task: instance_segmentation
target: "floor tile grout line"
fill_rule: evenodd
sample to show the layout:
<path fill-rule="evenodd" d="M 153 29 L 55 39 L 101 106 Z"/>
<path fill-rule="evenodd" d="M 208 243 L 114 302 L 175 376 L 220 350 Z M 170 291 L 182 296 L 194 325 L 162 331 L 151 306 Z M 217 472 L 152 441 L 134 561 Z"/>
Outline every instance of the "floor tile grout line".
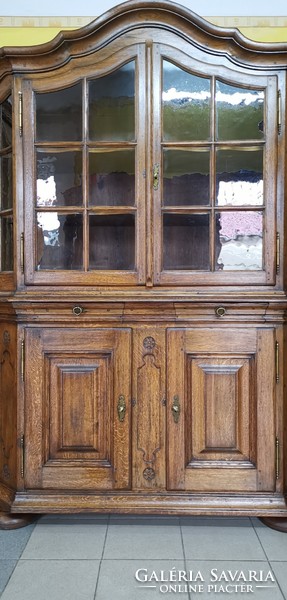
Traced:
<path fill-rule="evenodd" d="M 99 564 L 97 579 L 95 587 L 94 597 L 93 600 L 96 600 L 97 591 L 98 587 L 101 569 L 102 566 L 105 549 L 107 537 L 111 519 L 111 515 L 109 513 L 106 526 L 106 530 L 105 537 L 103 543 L 102 553 Z"/>
<path fill-rule="evenodd" d="M 252 520 L 250 519 L 252 526 L 258 539 L 264 553 L 269 566 L 275 578 L 279 590 L 282 595 L 283 600 L 287 600 L 285 594 L 282 589 L 280 584 L 277 578 L 275 573 L 274 573 L 273 569 L 262 542 L 261 541 L 260 537 L 257 532 L 257 529 L 254 524 Z"/>
<path fill-rule="evenodd" d="M 31 532 L 28 538 L 27 539 L 25 546 L 24 546 L 20 555 L 17 559 L 13 559 L 17 561 L 16 562 L 14 567 L 5 585 L 5 586 L 0 595 L 0 599 L 1 598 L 8 585 L 13 574 L 15 570 L 18 565 L 20 560 L 27 545 L 30 539 L 32 534 L 36 527 L 38 522 L 37 521 L 31 530 Z M 12 558 L 11 560 L 13 560 Z"/>
<path fill-rule="evenodd" d="M 96 558 L 92 557 L 88 558 L 84 558 L 21 558 L 21 563 L 28 562 L 64 562 L 68 561 L 72 562 L 75 561 L 95 561 L 97 560 L 102 562 L 119 561 L 123 562 L 128 561 L 133 561 L 144 560 L 144 558 Z M 193 562 L 209 562 L 216 561 L 217 563 L 232 562 L 236 562 L 249 563 L 252 561 L 253 563 L 268 562 L 268 560 L 264 559 L 248 558 L 250 559 L 236 558 L 223 558 L 225 559 L 211 558 L 204 559 L 202 558 L 191 558 L 186 560 Z M 158 561 L 163 561 L 161 560 L 176 562 L 182 562 L 183 558 L 164 557 L 166 558 L 153 558 L 147 560 Z M 273 561 L 271 562 L 286 563 L 287 565 L 287 561 L 281 561 Z M 14 560 L 12 559 L 4 559 L 7 560 Z M 0 563 L 1 565 L 1 558 Z"/>
<path fill-rule="evenodd" d="M 89 562 L 93 562 L 98 561 L 106 563 L 109 562 L 135 562 L 139 560 L 145 560 L 145 558 L 133 558 L 135 559 L 127 558 L 110 558 L 106 559 L 96 558 L 52 558 L 34 559 L 28 558 L 26 559 L 21 559 L 21 563 L 28 562 L 85 562 L 83 561 Z M 151 560 L 154 562 L 159 561 L 168 561 L 182 563 L 183 559 L 169 557 L 165 558 L 158 558 L 146 559 Z M 0 562 L 1 565 L 1 559 Z"/>
<path fill-rule="evenodd" d="M 179 519 L 179 525 L 181 538 L 182 544 L 183 555 L 184 561 L 184 569 L 187 573 L 187 561 L 185 552 L 185 548 L 184 544 L 183 535 L 181 519 Z M 190 591 L 188 591 L 188 599 L 191 600 Z"/>
<path fill-rule="evenodd" d="M 267 561 L 269 564 L 269 560 L 266 552 L 264 547 L 258 534 L 255 526 L 252 520 L 250 518 L 250 521 L 256 536 L 263 551 Z"/>
<path fill-rule="evenodd" d="M 8 584 L 16 568 L 27 545 L 34 530 L 37 526 L 37 521 L 34 526 L 31 530 L 31 532 L 21 553 L 19 557 L 14 559 L 13 558 L 10 560 L 15 560 L 16 562 L 6 582 L 5 586 L 0 595 L 0 599 L 1 597 L 5 591 Z"/>
<path fill-rule="evenodd" d="M 20 559 L 16 559 L 15 558 L 16 562 L 12 571 L 10 574 L 8 579 L 3 590 L 2 591 L 0 595 L 0 599 L 1 598 L 8 585 L 11 578 L 18 564 Z"/>

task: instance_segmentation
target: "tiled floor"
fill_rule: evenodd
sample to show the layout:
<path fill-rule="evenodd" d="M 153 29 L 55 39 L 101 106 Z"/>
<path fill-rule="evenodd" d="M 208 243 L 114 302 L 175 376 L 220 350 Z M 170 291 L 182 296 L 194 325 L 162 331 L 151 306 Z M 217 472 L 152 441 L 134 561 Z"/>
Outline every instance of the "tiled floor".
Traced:
<path fill-rule="evenodd" d="M 287 600 L 287 535 L 267 528 L 257 519 L 241 518 L 187 518 L 144 516 L 67 515 L 42 517 L 35 525 L 12 531 L 0 531 L 0 600 L 151 600 L 157 598 L 180 598 L 184 600 L 249 597 L 255 600 Z"/>

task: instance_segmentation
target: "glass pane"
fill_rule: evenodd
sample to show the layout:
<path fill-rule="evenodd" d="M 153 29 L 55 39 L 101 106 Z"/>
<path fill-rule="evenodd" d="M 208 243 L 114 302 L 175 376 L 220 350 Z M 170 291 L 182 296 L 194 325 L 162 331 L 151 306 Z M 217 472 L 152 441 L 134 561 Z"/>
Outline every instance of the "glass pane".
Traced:
<path fill-rule="evenodd" d="M 163 139 L 167 141 L 202 140 L 206 140 L 210 138 L 210 80 L 196 75 L 191 74 L 167 61 L 163 61 L 163 91 L 162 95 L 163 109 Z"/>
<path fill-rule="evenodd" d="M 263 204 L 263 147 L 252 148 L 248 148 L 221 150 L 217 150 L 216 157 L 216 168 L 217 172 L 216 179 L 217 184 L 216 199 L 216 204 L 220 206 L 242 206 L 247 205 L 254 206 Z"/>
<path fill-rule="evenodd" d="M 123 66 L 112 73 L 103 77 L 93 80 L 89 82 L 89 136 L 90 140 L 128 141 L 135 139 L 135 64 L 134 61 Z"/>
<path fill-rule="evenodd" d="M 1 116 L 0 139 L 0 148 L 4 149 L 12 145 L 12 98 L 11 96 L 1 104 L 0 112 Z"/>
<path fill-rule="evenodd" d="M 80 151 L 66 152 L 43 152 L 38 150 L 36 155 L 37 167 L 37 206 L 73 206 L 82 205 L 83 201 L 82 194 L 82 154 Z"/>
<path fill-rule="evenodd" d="M 216 269 L 219 270 L 262 270 L 263 266 L 262 244 L 263 230 L 263 217 L 262 212 L 240 211 L 224 211 L 216 214 L 216 221 L 217 237 L 219 235 L 218 255 Z"/>
<path fill-rule="evenodd" d="M 89 223 L 90 243 L 90 269 L 107 270 L 135 270 L 135 219 L 134 215 L 91 215 Z"/>
<path fill-rule="evenodd" d="M 12 155 L 6 155 L 1 157 L 0 158 L 0 166 L 1 172 L 0 170 L 1 184 L 1 210 L 12 208 L 13 202 L 13 189 L 12 166 Z"/>
<path fill-rule="evenodd" d="M 133 206 L 135 203 L 135 152 L 132 148 L 131 150 L 111 150 L 95 152 L 90 152 L 89 159 L 89 196 L 91 205 L 104 205 Z"/>
<path fill-rule="evenodd" d="M 11 216 L 1 218 L 1 271 L 13 271 L 13 220 Z"/>
<path fill-rule="evenodd" d="M 163 220 L 163 266 L 164 270 L 209 270 L 209 214 L 203 214 L 181 215 L 173 214 L 165 214 Z"/>
<path fill-rule="evenodd" d="M 37 212 L 37 247 L 36 251 L 37 255 L 37 270 L 48 269 L 52 270 L 63 269 L 67 270 L 74 269 L 83 269 L 83 216 L 80 214 L 60 214 L 56 212 Z"/>
<path fill-rule="evenodd" d="M 222 140 L 263 139 L 264 135 L 264 92 L 231 86 L 220 81 L 216 81 L 216 111 L 217 133 L 217 139 Z"/>
<path fill-rule="evenodd" d="M 163 204 L 167 206 L 192 205 L 210 205 L 210 194 L 209 183 L 210 177 L 209 173 L 210 163 L 210 155 L 209 150 L 205 149 L 189 150 L 174 150 L 166 149 L 163 153 L 163 168 L 164 172 L 163 177 Z"/>
<path fill-rule="evenodd" d="M 78 141 L 82 139 L 82 84 L 80 83 L 66 89 L 52 92 L 35 94 L 36 108 L 36 141 Z"/>

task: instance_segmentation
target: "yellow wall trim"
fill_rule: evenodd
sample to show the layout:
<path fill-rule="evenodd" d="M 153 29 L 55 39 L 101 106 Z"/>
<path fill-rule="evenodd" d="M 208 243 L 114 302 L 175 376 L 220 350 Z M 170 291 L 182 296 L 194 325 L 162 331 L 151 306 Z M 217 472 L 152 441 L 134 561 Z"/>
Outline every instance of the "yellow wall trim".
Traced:
<path fill-rule="evenodd" d="M 7 16 L 0 16 L 0 27 L 22 27 L 29 28 L 34 27 L 65 28 L 78 28 L 86 25 L 96 18 L 96 15 L 92 16 L 79 16 L 43 17 Z M 269 27 L 287 27 L 287 16 L 272 16 L 268 17 L 260 16 L 253 17 L 233 16 L 223 16 L 219 17 L 215 16 L 204 16 L 205 19 L 217 25 L 225 27 L 253 27 L 251 28 L 258 27 L 262 28 Z"/>
<path fill-rule="evenodd" d="M 21 27 L 30 28 L 34 27 L 55 28 L 74 28 L 72 29 L 79 28 L 87 24 L 96 18 L 96 16 L 76 17 L 78 16 L 48 17 L 41 17 L 7 16 L 2 16 L 0 19 L 0 27 Z"/>
<path fill-rule="evenodd" d="M 96 16 L 87 16 L 83 17 L 79 16 L 45 17 L 4 16 L 0 18 L 0 46 L 26 46 L 40 44 L 52 40 L 61 30 L 68 29 L 74 29 L 82 27 L 86 25 L 96 18 Z M 226 17 L 206 16 L 205 19 L 216 25 L 231 28 L 238 28 L 247 38 L 258 41 L 271 42 L 287 42 L 287 16 L 262 17 Z"/>

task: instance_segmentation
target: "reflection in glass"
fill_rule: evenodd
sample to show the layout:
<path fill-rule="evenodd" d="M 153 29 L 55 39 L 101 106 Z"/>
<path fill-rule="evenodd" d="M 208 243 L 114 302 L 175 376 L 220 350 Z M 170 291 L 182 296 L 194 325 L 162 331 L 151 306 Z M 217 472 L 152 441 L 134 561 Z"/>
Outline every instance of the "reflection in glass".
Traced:
<path fill-rule="evenodd" d="M 12 166 L 12 155 L 5 155 L 0 158 L 0 162 L 1 192 L 1 210 L 12 208 L 13 202 L 13 189 Z"/>
<path fill-rule="evenodd" d="M 11 96 L 5 100 L 0 106 L 0 148 L 2 149 L 10 147 L 12 144 L 12 98 Z"/>
<path fill-rule="evenodd" d="M 36 106 L 36 141 L 78 141 L 82 139 L 82 84 L 79 83 L 71 87 L 58 91 L 35 94 Z"/>
<path fill-rule="evenodd" d="M 1 271 L 13 271 L 13 220 L 11 216 L 5 217 L 0 218 L 1 224 Z"/>
<path fill-rule="evenodd" d="M 263 219 L 262 212 L 250 211 L 226 211 L 217 213 L 216 218 L 217 228 L 219 228 L 220 248 L 216 268 L 218 270 L 262 270 L 263 266 L 262 246 L 263 228 Z"/>
<path fill-rule="evenodd" d="M 135 63 L 132 61 L 113 72 L 109 74 L 89 82 L 89 139 L 93 141 L 97 140 L 122 141 L 130 141 L 135 139 Z"/>
<path fill-rule="evenodd" d="M 163 138 L 165 141 L 206 140 L 210 139 L 210 80 L 190 73 L 176 66 L 168 61 L 163 61 L 163 91 L 162 95 L 163 109 Z"/>
<path fill-rule="evenodd" d="M 135 203 L 135 152 L 133 148 L 128 150 L 120 150 L 94 151 L 89 153 L 89 196 L 91 205 L 102 205 L 133 206 Z"/>
<path fill-rule="evenodd" d="M 120 215 L 91 215 L 89 223 L 90 243 L 90 253 L 89 257 L 90 263 L 90 269 L 105 270 L 135 270 L 135 220 L 134 215 L 129 214 L 125 215 Z"/>
<path fill-rule="evenodd" d="M 163 220 L 163 268 L 166 270 L 209 270 L 210 261 L 209 260 L 209 214 L 193 214 L 187 215 L 169 214 L 165 214 Z"/>
<path fill-rule="evenodd" d="M 38 150 L 36 158 L 37 164 L 37 206 L 74 206 L 83 204 L 82 193 L 82 154 L 80 151 L 64 152 L 43 152 Z"/>
<path fill-rule="evenodd" d="M 163 169 L 164 173 L 163 186 L 163 202 L 165 206 L 194 205 L 210 205 L 210 194 L 209 183 L 210 177 L 209 173 L 210 165 L 210 154 L 208 149 L 185 150 L 165 149 L 163 153 Z"/>
<path fill-rule="evenodd" d="M 77 269 L 82 269 L 83 265 L 83 216 L 80 214 L 60 214 L 56 212 L 37 212 L 37 270 Z"/>
<path fill-rule="evenodd" d="M 217 80 L 216 85 L 216 112 L 217 134 L 217 139 L 222 140 L 262 139 L 264 136 L 264 91 L 235 87 Z"/>
<path fill-rule="evenodd" d="M 263 147 L 252 148 L 246 148 L 222 150 L 217 150 L 216 155 L 216 182 L 217 186 L 216 201 L 217 205 L 222 206 L 242 206 L 247 205 L 254 206 L 263 204 Z"/>

